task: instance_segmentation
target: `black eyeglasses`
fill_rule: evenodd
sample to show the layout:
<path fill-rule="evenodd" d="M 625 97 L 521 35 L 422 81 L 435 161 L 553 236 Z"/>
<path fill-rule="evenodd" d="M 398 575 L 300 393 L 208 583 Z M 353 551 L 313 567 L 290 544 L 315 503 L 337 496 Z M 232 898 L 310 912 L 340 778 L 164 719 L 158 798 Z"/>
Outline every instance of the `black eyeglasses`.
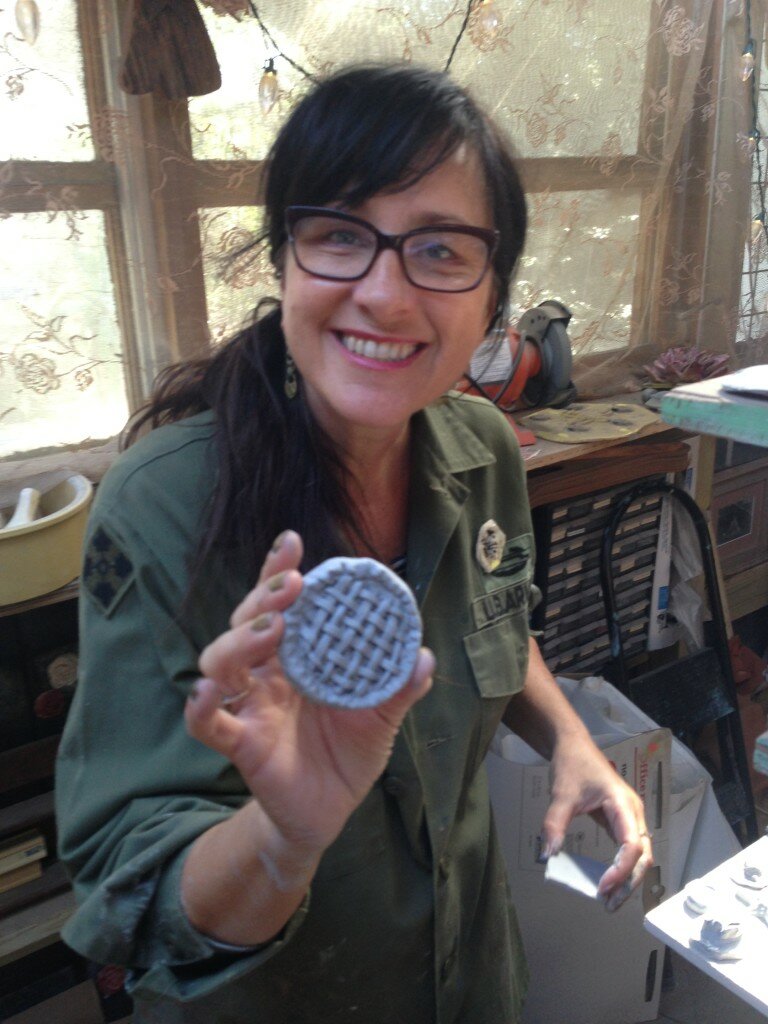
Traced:
<path fill-rule="evenodd" d="M 286 210 L 285 221 L 288 236 L 296 262 L 307 273 L 327 280 L 350 281 L 362 279 L 369 271 L 382 249 L 392 249 L 397 253 L 405 276 L 412 285 L 427 290 L 443 292 L 462 292 L 477 288 L 486 273 L 498 243 L 498 231 L 478 227 L 449 224 L 419 228 L 397 235 L 384 234 L 367 221 L 349 214 L 331 209 L 292 205 Z"/>

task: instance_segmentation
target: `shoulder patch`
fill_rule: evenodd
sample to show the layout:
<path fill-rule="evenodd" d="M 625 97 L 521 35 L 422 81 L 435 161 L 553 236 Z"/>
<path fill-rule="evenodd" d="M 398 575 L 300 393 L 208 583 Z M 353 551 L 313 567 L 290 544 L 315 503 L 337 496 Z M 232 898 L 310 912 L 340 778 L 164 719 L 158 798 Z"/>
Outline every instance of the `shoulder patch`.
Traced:
<path fill-rule="evenodd" d="M 131 561 L 103 526 L 99 526 L 92 537 L 85 554 L 82 579 L 82 585 L 105 615 L 110 615 L 134 579 L 134 567 Z"/>

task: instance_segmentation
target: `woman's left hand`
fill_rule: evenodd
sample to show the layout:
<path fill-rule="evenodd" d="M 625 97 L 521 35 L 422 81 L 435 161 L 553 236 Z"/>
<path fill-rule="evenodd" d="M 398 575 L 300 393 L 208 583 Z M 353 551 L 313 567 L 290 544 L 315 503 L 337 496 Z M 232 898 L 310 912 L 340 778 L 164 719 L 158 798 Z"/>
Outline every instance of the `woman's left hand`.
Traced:
<path fill-rule="evenodd" d="M 588 737 L 584 743 L 575 743 L 572 739 L 558 747 L 552 755 L 552 797 L 543 825 L 544 852 L 553 855 L 562 847 L 567 828 L 575 816 L 588 813 L 604 827 L 619 845 L 615 858 L 600 880 L 598 893 L 610 911 L 616 910 L 641 883 L 646 872 L 653 862 L 651 837 L 646 824 L 643 804 L 638 794 L 622 780 L 610 763 Z"/>
<path fill-rule="evenodd" d="M 552 763 L 552 798 L 542 826 L 543 855 L 555 855 L 562 848 L 567 830 L 573 818 L 581 814 L 589 814 L 605 827 L 619 846 L 615 859 L 600 879 L 598 892 L 609 910 L 616 910 L 640 884 L 653 859 L 651 839 L 645 820 L 643 803 L 637 793 L 626 784 L 594 742 L 584 724 L 562 692 L 545 664 L 535 640 L 530 637 L 528 667 L 524 689 L 512 698 L 504 717 L 505 723 Z"/>

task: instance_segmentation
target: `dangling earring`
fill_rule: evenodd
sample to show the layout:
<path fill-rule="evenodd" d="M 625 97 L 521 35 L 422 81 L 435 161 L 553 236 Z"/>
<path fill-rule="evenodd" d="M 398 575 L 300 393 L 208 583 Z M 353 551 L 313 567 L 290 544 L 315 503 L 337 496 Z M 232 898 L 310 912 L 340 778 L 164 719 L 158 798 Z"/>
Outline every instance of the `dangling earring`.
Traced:
<path fill-rule="evenodd" d="M 289 400 L 293 400 L 297 396 L 298 386 L 297 368 L 290 352 L 286 348 L 286 359 L 285 370 L 284 391 L 286 396 Z"/>

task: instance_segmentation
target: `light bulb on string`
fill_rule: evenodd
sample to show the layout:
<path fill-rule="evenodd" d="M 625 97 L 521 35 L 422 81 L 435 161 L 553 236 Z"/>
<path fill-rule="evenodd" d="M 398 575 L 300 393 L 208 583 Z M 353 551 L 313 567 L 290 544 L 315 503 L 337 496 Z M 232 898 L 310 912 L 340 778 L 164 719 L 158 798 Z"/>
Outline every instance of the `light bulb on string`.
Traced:
<path fill-rule="evenodd" d="M 750 244 L 753 251 L 756 254 L 765 231 L 765 213 L 761 210 L 752 221 L 750 231 Z"/>
<path fill-rule="evenodd" d="M 493 0 L 481 0 L 475 10 L 475 24 L 478 31 L 486 38 L 491 39 L 496 36 L 501 26 L 501 18 Z"/>
<path fill-rule="evenodd" d="M 760 134 L 757 129 L 753 129 L 749 134 L 747 140 L 747 154 L 750 160 L 753 158 L 756 152 L 758 144 L 760 140 Z"/>
<path fill-rule="evenodd" d="M 740 77 L 743 82 L 747 82 L 754 72 L 755 67 L 754 44 L 754 40 L 750 39 L 742 53 L 740 59 Z"/>
<path fill-rule="evenodd" d="M 268 114 L 276 102 L 279 91 L 277 73 L 274 66 L 274 58 L 269 58 L 265 63 L 258 89 L 258 97 L 260 108 L 264 114 Z"/>
<path fill-rule="evenodd" d="M 40 18 L 39 9 L 35 0 L 17 0 L 15 7 L 15 18 L 19 29 L 25 41 L 30 45 L 34 44 L 38 36 L 40 28 Z"/>

